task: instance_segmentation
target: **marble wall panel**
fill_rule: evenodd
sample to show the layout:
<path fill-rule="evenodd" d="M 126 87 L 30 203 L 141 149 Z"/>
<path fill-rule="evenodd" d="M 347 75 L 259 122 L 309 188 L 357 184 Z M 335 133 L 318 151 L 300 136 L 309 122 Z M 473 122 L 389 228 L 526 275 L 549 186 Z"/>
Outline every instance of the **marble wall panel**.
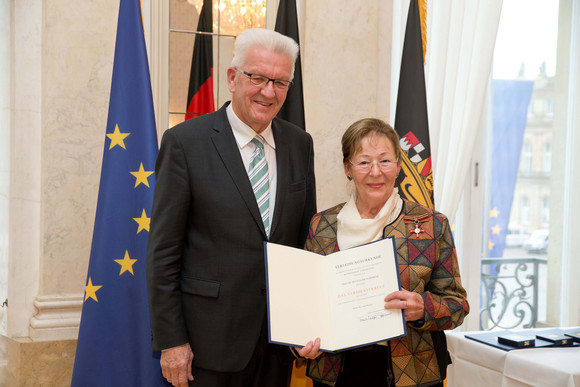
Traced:
<path fill-rule="evenodd" d="M 117 0 L 105 0 L 97 2 L 72 2 L 64 0 L 44 1 L 43 60 L 42 207 L 42 285 L 41 294 L 72 294 L 81 292 L 85 283 L 96 206 L 101 164 L 104 146 L 119 4 Z"/>
<path fill-rule="evenodd" d="M 304 21 L 304 35 L 301 39 L 303 53 L 305 108 L 307 131 L 313 135 L 316 155 L 316 170 L 318 201 L 318 206 L 321 210 L 347 199 L 347 181 L 343 169 L 340 139 L 347 127 L 358 119 L 377 115 L 377 100 L 380 93 L 389 93 L 378 86 L 378 73 L 385 70 L 379 68 L 378 31 L 381 23 L 389 22 L 393 15 L 379 15 L 380 4 L 378 0 L 372 1 L 356 2 L 345 0 L 305 2 Z"/>

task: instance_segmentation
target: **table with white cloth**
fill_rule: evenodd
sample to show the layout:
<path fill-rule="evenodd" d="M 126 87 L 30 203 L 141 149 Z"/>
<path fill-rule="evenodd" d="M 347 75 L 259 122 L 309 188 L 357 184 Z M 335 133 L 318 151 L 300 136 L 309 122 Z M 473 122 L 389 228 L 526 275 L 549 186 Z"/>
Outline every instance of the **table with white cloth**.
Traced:
<path fill-rule="evenodd" d="M 465 335 L 475 334 L 479 332 L 446 332 L 448 348 L 452 361 L 448 368 L 447 377 L 447 387 L 463 386 L 476 387 L 487 387 L 491 386 L 512 387 L 532 386 L 537 387 L 580 387 L 580 346 L 568 347 L 529 348 L 506 351 L 465 337 Z"/>

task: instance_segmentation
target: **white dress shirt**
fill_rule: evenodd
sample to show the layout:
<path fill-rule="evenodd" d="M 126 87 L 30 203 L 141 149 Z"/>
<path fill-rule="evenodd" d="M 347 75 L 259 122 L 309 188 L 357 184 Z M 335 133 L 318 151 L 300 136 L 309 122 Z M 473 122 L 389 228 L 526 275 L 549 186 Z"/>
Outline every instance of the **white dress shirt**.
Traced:
<path fill-rule="evenodd" d="M 251 157 L 256 147 L 251 141 L 255 137 L 257 133 L 240 119 L 237 116 L 233 110 L 231 102 L 226 109 L 227 116 L 232 129 L 244 164 L 246 172 L 248 172 Z M 269 211 L 270 225 L 273 226 L 273 218 L 275 203 L 277 184 L 277 170 L 275 144 L 271 126 L 271 122 L 266 129 L 259 134 L 265 139 L 264 148 L 265 154 L 268 165 L 269 187 L 270 192 L 269 205 Z"/>

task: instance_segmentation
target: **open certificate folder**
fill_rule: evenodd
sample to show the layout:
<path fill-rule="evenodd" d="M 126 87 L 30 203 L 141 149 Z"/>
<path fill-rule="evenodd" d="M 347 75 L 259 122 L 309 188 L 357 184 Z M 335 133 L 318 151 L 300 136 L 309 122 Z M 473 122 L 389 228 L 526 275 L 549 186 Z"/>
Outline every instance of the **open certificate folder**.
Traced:
<path fill-rule="evenodd" d="M 269 342 L 297 346 L 302 346 L 320 336 L 322 351 L 338 351 L 355 347 L 363 346 L 407 335 L 402 310 L 384 310 L 384 297 L 391 292 L 400 290 L 400 283 L 394 249 L 394 238 L 388 238 L 324 256 L 312 252 L 267 242 L 265 248 L 268 294 Z"/>

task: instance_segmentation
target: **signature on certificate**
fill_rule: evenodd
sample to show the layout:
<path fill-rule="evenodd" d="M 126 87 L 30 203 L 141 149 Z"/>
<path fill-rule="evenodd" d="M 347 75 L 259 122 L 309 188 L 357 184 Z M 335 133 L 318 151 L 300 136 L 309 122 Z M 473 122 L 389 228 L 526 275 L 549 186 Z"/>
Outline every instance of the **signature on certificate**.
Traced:
<path fill-rule="evenodd" d="M 386 310 L 382 310 L 377 312 L 372 312 L 369 314 L 364 316 L 360 316 L 359 319 L 360 322 L 370 321 L 371 320 L 375 320 L 383 318 L 392 314 L 392 312 Z"/>

